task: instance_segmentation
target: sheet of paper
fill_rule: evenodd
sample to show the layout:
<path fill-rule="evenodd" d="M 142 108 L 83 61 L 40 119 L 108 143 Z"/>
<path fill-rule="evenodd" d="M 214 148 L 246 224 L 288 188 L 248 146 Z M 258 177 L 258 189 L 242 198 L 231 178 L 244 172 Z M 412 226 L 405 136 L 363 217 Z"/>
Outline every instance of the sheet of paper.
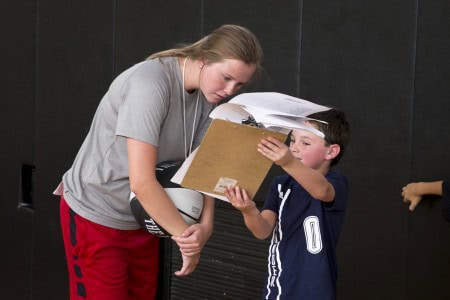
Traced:
<path fill-rule="evenodd" d="M 210 113 L 209 117 L 213 119 L 220 119 L 237 123 L 241 124 L 242 120 L 246 120 L 251 114 L 244 109 L 245 108 L 238 104 L 227 103 L 226 103 L 219 105 Z"/>
<path fill-rule="evenodd" d="M 220 119 L 238 123 L 251 117 L 264 128 L 270 130 L 287 134 L 290 130 L 299 129 L 310 131 L 324 139 L 324 134 L 316 129 L 305 124 L 304 121 L 311 120 L 307 116 L 313 113 L 323 111 L 331 109 L 330 108 L 284 94 L 272 92 L 261 92 L 259 93 L 247 93 L 241 94 L 233 98 L 229 102 L 218 106 L 211 112 L 210 117 L 213 119 Z"/>
<path fill-rule="evenodd" d="M 183 163 L 178 170 L 171 179 L 172 182 L 180 185 L 189 168 L 189 167 L 194 159 L 199 148 L 196 148 L 195 150 L 191 152 L 191 153 L 186 159 Z"/>
<path fill-rule="evenodd" d="M 313 113 L 328 110 L 331 108 L 325 106 L 319 105 L 312 102 L 280 93 L 272 92 L 260 92 L 258 93 L 245 93 L 238 95 L 230 100 L 228 103 L 233 103 L 248 107 L 259 108 L 271 111 L 275 114 L 285 114 L 293 116 L 306 116 Z"/>
<path fill-rule="evenodd" d="M 253 118 L 270 130 L 271 127 L 277 127 L 277 126 L 285 128 L 291 130 L 297 129 L 302 130 L 306 130 L 312 132 L 321 138 L 325 137 L 323 133 L 315 128 L 307 125 L 304 122 L 305 119 L 299 118 L 292 120 L 292 119 L 280 116 L 272 115 L 271 116 L 267 115 L 260 114 L 260 112 L 256 110 L 251 110 Z"/>

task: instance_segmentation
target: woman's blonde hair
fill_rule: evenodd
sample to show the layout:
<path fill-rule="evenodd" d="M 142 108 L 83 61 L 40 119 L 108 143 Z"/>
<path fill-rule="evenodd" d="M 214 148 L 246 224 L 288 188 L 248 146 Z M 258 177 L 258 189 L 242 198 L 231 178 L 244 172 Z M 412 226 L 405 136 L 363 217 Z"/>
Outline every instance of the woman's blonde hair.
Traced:
<path fill-rule="evenodd" d="M 147 60 L 156 58 L 171 57 L 189 57 L 193 59 L 204 59 L 208 62 L 218 62 L 224 59 L 236 59 L 250 65 L 255 65 L 257 70 L 260 72 L 263 54 L 262 49 L 256 36 L 249 29 L 236 25 L 231 25 L 227 24 L 215 29 L 212 33 L 192 44 L 188 44 L 180 45 L 180 47 L 155 53 L 149 56 Z"/>

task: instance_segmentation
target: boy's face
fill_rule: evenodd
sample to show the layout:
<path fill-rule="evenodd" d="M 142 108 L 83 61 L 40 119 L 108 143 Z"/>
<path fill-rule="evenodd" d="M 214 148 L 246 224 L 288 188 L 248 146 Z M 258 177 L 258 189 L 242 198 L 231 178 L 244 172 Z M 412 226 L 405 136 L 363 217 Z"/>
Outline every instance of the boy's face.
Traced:
<path fill-rule="evenodd" d="M 323 165 L 329 152 L 330 147 L 325 145 L 325 140 L 313 133 L 305 130 L 292 130 L 291 136 L 290 149 L 295 158 L 301 160 L 303 164 L 313 169 L 320 169 Z M 312 124 L 306 124 L 310 126 Z"/>

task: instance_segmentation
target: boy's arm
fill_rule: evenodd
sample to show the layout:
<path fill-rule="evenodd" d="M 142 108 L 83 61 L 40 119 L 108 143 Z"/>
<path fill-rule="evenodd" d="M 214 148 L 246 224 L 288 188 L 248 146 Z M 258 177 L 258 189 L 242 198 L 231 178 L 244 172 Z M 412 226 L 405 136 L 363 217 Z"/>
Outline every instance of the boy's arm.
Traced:
<path fill-rule="evenodd" d="M 268 238 L 272 234 L 275 223 L 277 218 L 277 214 L 270 210 L 263 210 L 261 213 L 257 208 L 252 212 L 246 213 L 242 212 L 244 219 L 244 221 L 247 227 L 253 234 L 257 238 L 262 240 Z"/>
<path fill-rule="evenodd" d="M 230 202 L 234 207 L 242 212 L 246 226 L 253 234 L 256 238 L 261 239 L 265 239 L 270 236 L 272 232 L 276 222 L 277 216 L 273 211 L 267 210 L 260 212 L 256 206 L 255 202 L 249 199 L 246 191 L 237 186 L 234 188 L 229 186 L 225 191 L 225 195 Z"/>
<path fill-rule="evenodd" d="M 324 176 L 325 171 L 321 172 L 308 167 L 299 160 L 294 157 L 287 146 L 275 138 L 269 137 L 267 139 L 263 139 L 258 146 L 258 152 L 281 167 L 310 194 L 314 198 L 326 202 L 332 202 L 335 197 L 335 191 L 333 187 Z"/>
<path fill-rule="evenodd" d="M 301 161 L 295 159 L 281 167 L 297 182 L 314 198 L 326 202 L 330 202 L 334 201 L 335 195 L 335 191 L 333 185 L 327 180 L 323 174 L 316 170 L 310 168 L 304 165 Z"/>

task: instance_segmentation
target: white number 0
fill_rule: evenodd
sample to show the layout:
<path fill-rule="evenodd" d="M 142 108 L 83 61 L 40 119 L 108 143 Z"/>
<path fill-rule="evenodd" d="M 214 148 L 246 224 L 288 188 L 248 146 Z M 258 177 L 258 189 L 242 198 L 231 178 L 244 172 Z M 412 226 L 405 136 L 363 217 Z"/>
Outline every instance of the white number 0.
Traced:
<path fill-rule="evenodd" d="M 322 248 L 321 234 L 320 231 L 319 219 L 315 216 L 310 216 L 305 219 L 303 223 L 308 252 L 313 253 L 311 254 L 316 254 L 320 252 Z"/>

